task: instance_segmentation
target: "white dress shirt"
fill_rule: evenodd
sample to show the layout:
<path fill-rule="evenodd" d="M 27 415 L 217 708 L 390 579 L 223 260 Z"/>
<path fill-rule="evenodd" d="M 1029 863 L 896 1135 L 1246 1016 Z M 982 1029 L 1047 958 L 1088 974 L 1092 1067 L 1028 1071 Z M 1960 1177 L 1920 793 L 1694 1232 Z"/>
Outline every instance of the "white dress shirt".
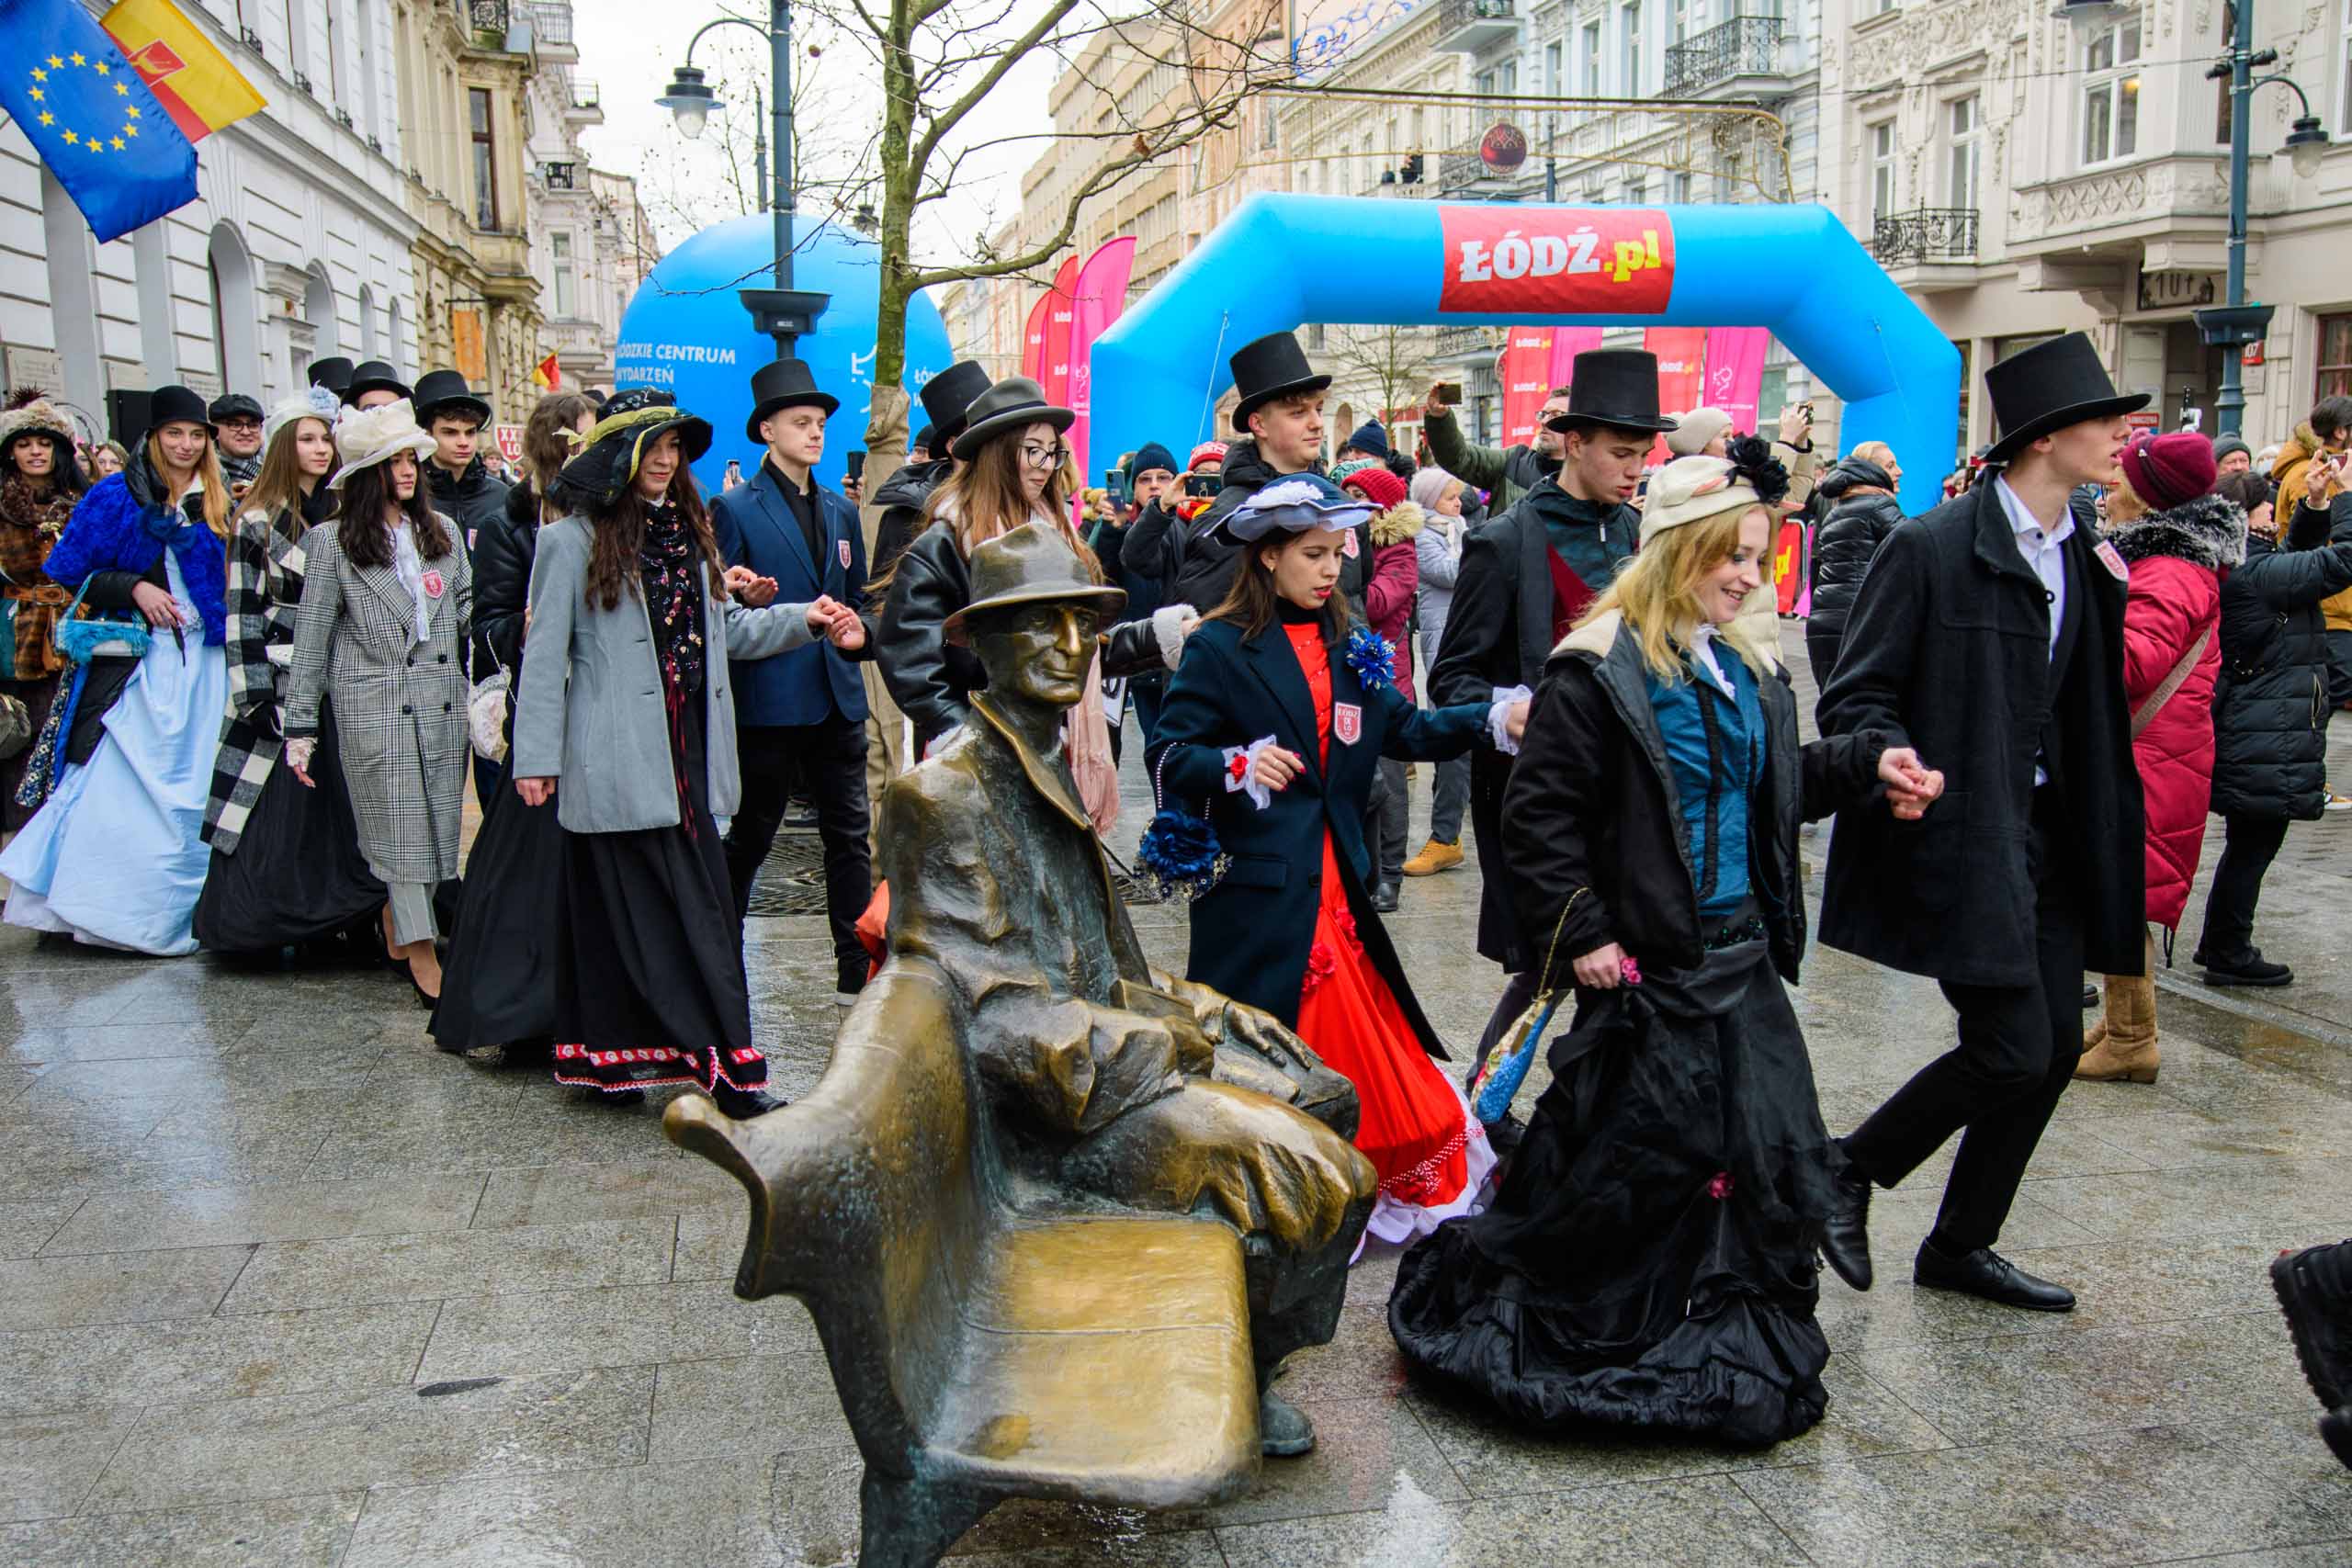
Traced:
<path fill-rule="evenodd" d="M 2055 528 L 2046 531 L 2007 483 L 2005 476 L 1995 476 L 1996 491 L 2012 527 L 2020 557 L 2043 584 L 2049 605 L 2048 654 L 2052 660 L 2063 623 L 2067 590 L 2063 545 L 2076 531 L 2071 509 L 2062 506 L 2061 520 Z M 2037 788 L 2049 783 L 2046 770 L 2039 754 L 2034 776 Z"/>

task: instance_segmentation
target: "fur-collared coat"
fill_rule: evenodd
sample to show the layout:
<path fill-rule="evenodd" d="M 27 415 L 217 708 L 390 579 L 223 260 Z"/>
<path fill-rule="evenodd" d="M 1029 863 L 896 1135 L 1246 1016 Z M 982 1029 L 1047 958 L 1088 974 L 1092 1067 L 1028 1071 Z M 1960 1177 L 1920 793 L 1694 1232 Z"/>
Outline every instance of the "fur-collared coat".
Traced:
<path fill-rule="evenodd" d="M 2134 739 L 2133 750 L 2146 801 L 2146 918 L 2168 928 L 2177 928 L 2199 860 L 2211 793 L 2215 747 L 2212 702 L 2222 654 L 2219 631 L 2222 578 L 2245 560 L 2246 527 L 2244 513 L 2218 496 L 2209 496 L 2117 526 L 2107 536 L 2131 568 L 2124 619 L 2124 683 L 2127 704 L 2136 715 L 2202 635 L 2206 642 L 2186 678 Z"/>

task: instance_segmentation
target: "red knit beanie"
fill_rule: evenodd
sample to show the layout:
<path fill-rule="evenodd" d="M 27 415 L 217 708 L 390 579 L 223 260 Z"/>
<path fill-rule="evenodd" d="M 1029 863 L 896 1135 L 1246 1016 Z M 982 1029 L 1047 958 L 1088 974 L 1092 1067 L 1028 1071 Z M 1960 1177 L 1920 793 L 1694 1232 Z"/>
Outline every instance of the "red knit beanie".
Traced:
<path fill-rule="evenodd" d="M 2165 434 L 2142 435 L 2127 445 L 2120 455 L 2121 468 L 2133 491 L 2155 511 L 2167 511 L 2211 492 L 2218 477 L 2212 440 L 2198 432 L 2178 432 Z"/>
<path fill-rule="evenodd" d="M 1370 467 L 1350 474 L 1342 483 L 1341 489 L 1353 488 L 1384 511 L 1391 510 L 1407 500 L 1407 487 L 1405 482 L 1384 467 Z"/>

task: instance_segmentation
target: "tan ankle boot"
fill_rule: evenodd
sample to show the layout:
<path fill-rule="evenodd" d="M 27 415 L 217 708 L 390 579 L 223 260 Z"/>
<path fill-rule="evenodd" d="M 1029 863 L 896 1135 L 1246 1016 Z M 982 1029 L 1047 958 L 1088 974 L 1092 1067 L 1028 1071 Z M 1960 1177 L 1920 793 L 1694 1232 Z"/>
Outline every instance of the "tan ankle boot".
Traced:
<path fill-rule="evenodd" d="M 1457 843 L 1446 843 L 1430 838 L 1418 853 L 1405 863 L 1402 868 L 1404 874 L 1416 877 L 1432 874 L 1458 866 L 1464 860 L 1464 852 Z"/>
<path fill-rule="evenodd" d="M 2138 976 L 2107 976 L 2105 1018 L 2086 1037 L 2086 1048 L 2073 1075 L 2076 1078 L 2096 1081 L 2123 1081 L 2143 1084 L 2155 1082 L 2160 1063 L 2153 982 L 2154 949 L 2150 942 L 2146 972 Z"/>

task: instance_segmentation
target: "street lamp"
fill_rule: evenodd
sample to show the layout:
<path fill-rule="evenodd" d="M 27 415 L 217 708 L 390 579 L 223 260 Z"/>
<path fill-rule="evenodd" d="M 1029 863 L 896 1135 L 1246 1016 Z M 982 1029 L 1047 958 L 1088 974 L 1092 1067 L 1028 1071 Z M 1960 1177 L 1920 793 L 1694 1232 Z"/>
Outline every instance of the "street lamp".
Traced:
<path fill-rule="evenodd" d="M 2215 400 L 2216 433 L 2222 435 L 2240 434 L 2245 402 L 2241 373 L 2244 347 L 2265 340 L 2273 307 L 2245 300 L 2245 279 L 2250 151 L 2251 96 L 2256 87 L 2276 84 L 2294 92 L 2302 108 L 2283 145 L 2298 177 L 2315 175 L 2330 141 L 2301 87 L 2282 73 L 2256 79 L 2253 69 L 2277 63 L 2277 51 L 2253 48 L 2253 0 L 2236 0 L 2233 32 L 2227 52 L 2207 71 L 2209 79 L 2228 80 L 2231 107 L 2230 200 L 2225 300 L 2222 306 L 2195 312 L 2202 341 L 2223 349 L 2221 385 Z"/>
<path fill-rule="evenodd" d="M 760 332 L 775 340 L 777 359 L 792 359 L 797 337 L 810 331 L 831 299 L 824 293 L 796 290 L 793 286 L 794 216 L 789 0 L 771 0 L 769 23 L 764 27 L 743 17 L 725 16 L 705 24 L 691 36 L 683 62 L 657 106 L 671 109 L 679 132 L 689 140 L 698 139 L 710 116 L 725 107 L 691 62 L 695 45 L 714 28 L 729 25 L 748 26 L 768 39 L 771 57 L 771 96 L 763 106 L 755 88 L 755 109 L 773 106 L 768 119 L 776 154 L 771 187 L 765 158 L 768 137 L 754 140 L 758 183 L 770 192 L 764 206 L 773 213 L 775 254 L 773 288 L 743 288 L 739 294 Z"/>

